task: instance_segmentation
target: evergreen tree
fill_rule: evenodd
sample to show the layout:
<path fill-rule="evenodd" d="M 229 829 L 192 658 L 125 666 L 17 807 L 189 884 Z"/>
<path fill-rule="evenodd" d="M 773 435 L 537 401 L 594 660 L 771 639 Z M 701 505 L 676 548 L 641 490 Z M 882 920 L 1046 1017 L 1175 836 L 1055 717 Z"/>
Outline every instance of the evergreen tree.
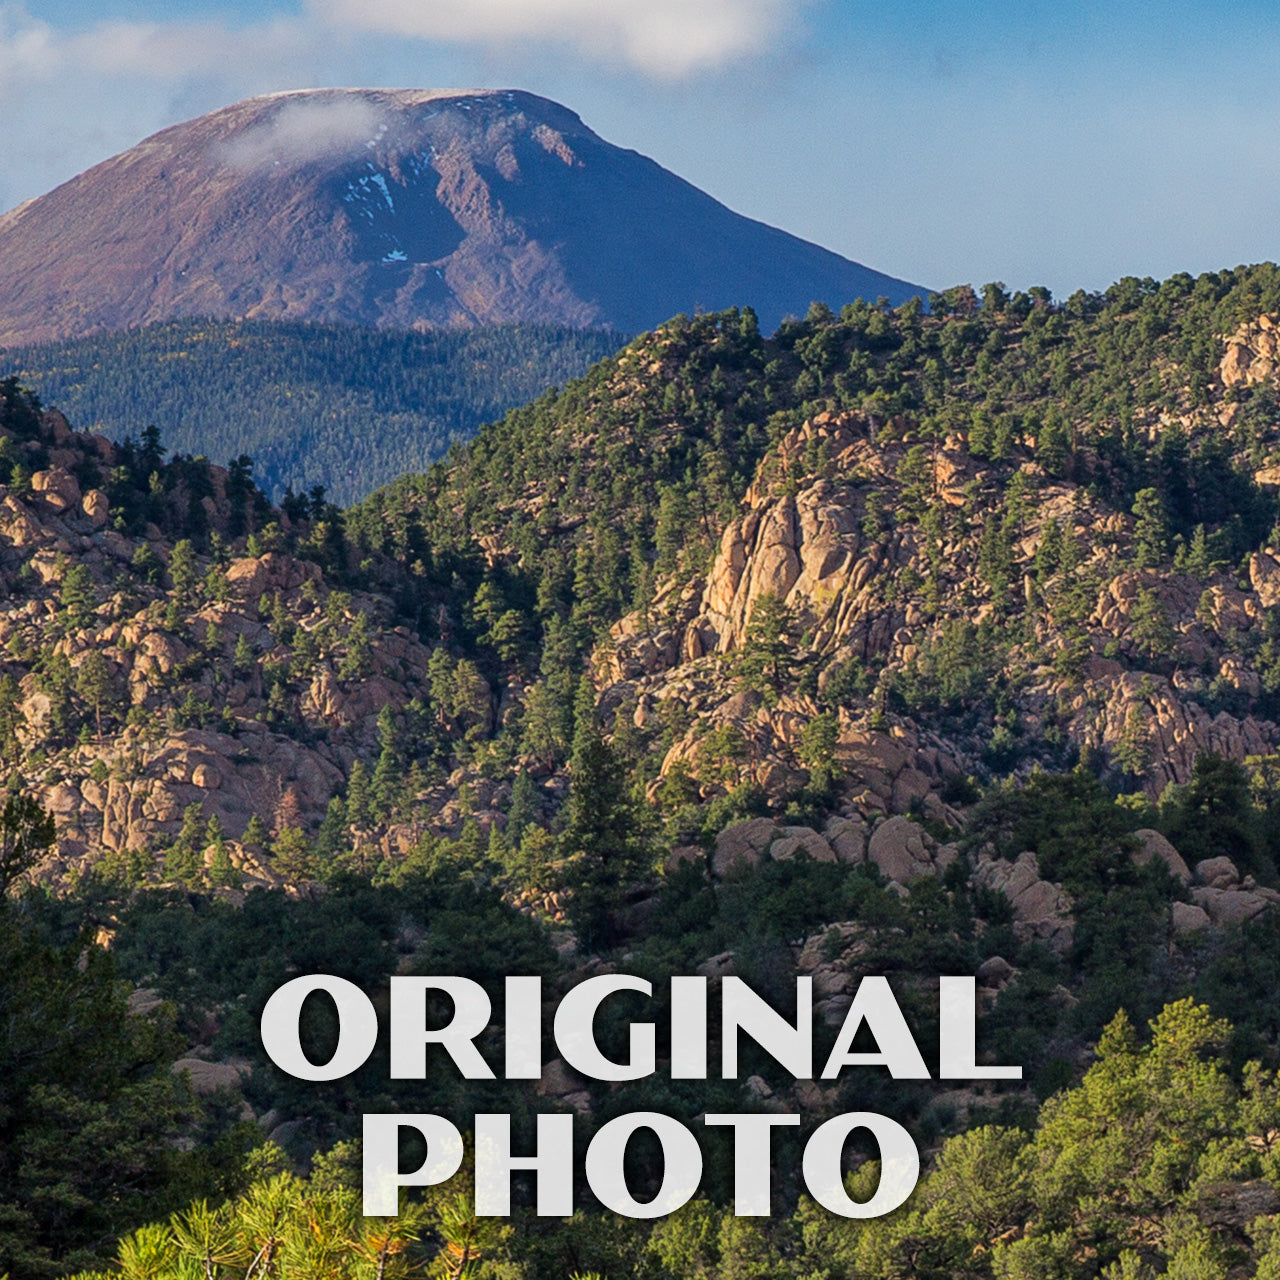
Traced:
<path fill-rule="evenodd" d="M 239 888 L 243 882 L 243 878 L 236 868 L 224 837 L 220 835 L 211 841 L 214 850 L 209 861 L 209 883 L 219 888 Z"/>
<path fill-rule="evenodd" d="M 332 863 L 348 846 L 346 806 L 340 796 L 333 796 L 329 802 L 315 841 L 315 852 L 322 868 Z"/>
<path fill-rule="evenodd" d="M 237 638 L 233 658 L 233 669 L 240 675 L 247 675 L 255 667 L 255 656 L 243 631 Z"/>
<path fill-rule="evenodd" d="M 794 627 L 793 612 L 780 597 L 773 593 L 761 593 L 754 602 L 744 644 L 735 661 L 735 672 L 744 687 L 759 690 L 773 700 L 783 691 L 793 675 L 795 663 L 788 634 Z"/>
<path fill-rule="evenodd" d="M 90 570 L 82 563 L 75 563 L 67 569 L 60 588 L 59 601 L 61 611 L 69 630 L 80 630 L 92 623 L 97 607 L 97 597 L 95 585 Z"/>
<path fill-rule="evenodd" d="M 30 1280 L 43 1280 L 101 1260 L 104 1246 L 152 1215 L 166 1213 L 209 1187 L 196 1177 L 199 1158 L 179 1153 L 179 1133 L 191 1131 L 180 1083 L 168 1069 L 184 1043 L 159 1019 L 130 1016 L 111 953 L 83 936 L 53 947 L 24 914 L 0 903 L 0 1009 L 4 1009 L 4 1033 L 0 1037 L 0 1272 Z"/>
<path fill-rule="evenodd" d="M 115 681 L 113 666 L 98 649 L 90 649 L 76 669 L 75 689 L 78 696 L 93 708 L 97 737 L 102 738 L 102 705 L 111 698 Z"/>
<path fill-rule="evenodd" d="M 352 828 L 359 830 L 368 829 L 372 819 L 370 784 L 367 770 L 362 761 L 356 759 L 348 776 L 345 803 L 347 823 Z"/>
<path fill-rule="evenodd" d="M 513 846 L 519 845 L 526 829 L 531 825 L 538 823 L 542 815 L 536 785 L 527 770 L 521 769 L 516 774 L 508 814 L 507 835 Z"/>
<path fill-rule="evenodd" d="M 812 785 L 820 791 L 828 789 L 838 775 L 839 768 L 834 757 L 839 735 L 839 721 L 835 713 L 825 712 L 812 718 L 801 730 L 800 757 L 801 761 L 809 771 Z"/>
<path fill-rule="evenodd" d="M 688 500 L 680 489 L 664 485 L 660 491 L 654 540 L 657 556 L 654 568 L 658 574 L 668 574 L 676 569 L 680 553 L 683 547 L 689 520 Z"/>
<path fill-rule="evenodd" d="M 172 588 L 183 608 L 190 608 L 194 606 L 195 587 L 199 580 L 198 567 L 193 544 L 189 539 L 183 538 L 175 544 L 171 553 L 168 568 Z"/>
<path fill-rule="evenodd" d="M 201 856 L 204 848 L 205 824 L 202 807 L 199 803 L 192 803 L 184 809 L 181 829 L 164 858 L 164 872 L 166 879 L 188 888 L 198 888 L 204 879 L 204 864 Z"/>
<path fill-rule="evenodd" d="M 370 796 L 375 811 L 382 820 L 388 818 L 399 805 L 404 781 L 404 759 L 400 744 L 400 735 L 396 725 L 394 716 L 389 706 L 384 706 L 378 715 L 377 726 L 380 751 L 370 784 Z"/>
<path fill-rule="evenodd" d="M 242 842 L 245 846 L 260 851 L 265 851 L 270 839 L 267 827 L 260 814 L 254 813 L 250 818 L 243 833 Z"/>
<path fill-rule="evenodd" d="M 1132 512 L 1135 518 L 1134 539 L 1134 563 L 1140 568 L 1154 567 L 1164 562 L 1168 555 L 1169 527 L 1164 502 L 1158 491 L 1152 488 L 1144 488 L 1136 494 Z"/>
<path fill-rule="evenodd" d="M 22 876 L 32 870 L 53 843 L 55 836 L 55 820 L 33 797 L 15 789 L 11 779 L 0 814 L 0 921 L 3 917 L 5 897 Z"/>
<path fill-rule="evenodd" d="M 1142 588 L 1130 614 L 1134 637 L 1142 654 L 1154 659 L 1166 656 L 1173 650 L 1176 634 L 1155 591 L 1150 588 Z"/>
<path fill-rule="evenodd" d="M 282 828 L 271 846 L 271 857 L 277 871 L 288 881 L 294 883 L 309 879 L 315 874 L 316 867 L 312 847 L 300 827 L 289 825 Z"/>
<path fill-rule="evenodd" d="M 585 716 L 579 727 L 570 764 L 570 788 L 567 825 L 558 842 L 559 855 L 567 862 L 566 877 L 572 889 L 570 918 L 584 946 L 609 945 L 616 933 L 615 917 L 626 885 L 644 869 L 645 850 L 637 808 L 631 797 L 623 764 Z"/>

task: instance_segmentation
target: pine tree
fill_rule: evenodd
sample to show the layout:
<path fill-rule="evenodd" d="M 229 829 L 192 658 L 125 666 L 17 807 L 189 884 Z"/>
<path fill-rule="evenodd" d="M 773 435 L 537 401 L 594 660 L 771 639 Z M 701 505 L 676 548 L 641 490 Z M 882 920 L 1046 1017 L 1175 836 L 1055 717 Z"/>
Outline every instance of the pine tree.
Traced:
<path fill-rule="evenodd" d="M 378 716 L 377 724 L 380 752 L 371 780 L 370 793 L 374 811 L 381 820 L 387 819 L 399 805 L 403 786 L 404 760 L 400 745 L 400 735 L 390 706 L 384 706 Z"/>
<path fill-rule="evenodd" d="M 102 707 L 104 702 L 110 699 L 114 683 L 114 667 L 98 649 L 90 649 L 76 670 L 75 689 L 78 696 L 92 707 L 94 712 L 97 737 L 102 738 Z"/>
<path fill-rule="evenodd" d="M 245 846 L 261 851 L 267 847 L 270 837 L 265 823 L 259 814 L 254 813 L 250 818 L 242 837 L 242 842 Z"/>
<path fill-rule="evenodd" d="M 1114 759 L 1127 776 L 1137 779 L 1144 777 L 1150 764 L 1150 732 L 1146 716 L 1142 708 L 1133 705 L 1127 714 L 1122 732 L 1113 749 Z"/>
<path fill-rule="evenodd" d="M 315 873 L 316 867 L 312 848 L 303 831 L 298 826 L 284 826 L 272 844 L 271 856 L 277 871 L 289 881 L 296 882 L 311 878 Z"/>
<path fill-rule="evenodd" d="M 242 632 L 237 639 L 233 657 L 233 668 L 239 674 L 244 675 L 251 671 L 255 664 L 255 657 L 252 649 L 247 640 L 246 635 Z"/>
<path fill-rule="evenodd" d="M 684 542 L 689 520 L 688 501 L 682 490 L 672 486 L 663 486 L 660 492 L 654 542 L 657 555 L 654 567 L 657 574 L 667 574 L 675 571 Z"/>
<path fill-rule="evenodd" d="M 367 829 L 371 820 L 371 800 L 368 773 L 362 761 L 355 760 L 348 778 L 345 802 L 347 822 L 350 827 L 359 830 Z"/>
<path fill-rule="evenodd" d="M 518 846 L 526 829 L 531 825 L 537 823 L 541 817 L 541 809 L 535 784 L 528 771 L 521 769 L 516 775 L 513 785 L 508 817 L 507 834 L 512 844 Z"/>
<path fill-rule="evenodd" d="M 322 865 L 332 863 L 348 846 L 346 806 L 340 797 L 335 796 L 330 799 L 316 838 L 315 852 Z"/>
<path fill-rule="evenodd" d="M 585 946 L 608 945 L 615 935 L 614 917 L 625 885 L 642 869 L 645 849 L 639 829 L 639 815 L 630 794 L 623 764 L 586 716 L 579 725 L 570 766 L 570 788 L 567 825 L 558 842 L 558 853 L 568 862 L 567 879 L 573 891 L 569 915 Z"/>
<path fill-rule="evenodd" d="M 243 882 L 241 874 L 231 861 L 228 847 L 225 838 L 220 834 L 212 840 L 212 854 L 208 868 L 208 877 L 211 884 L 217 887 L 230 888 L 239 888 Z"/>
<path fill-rule="evenodd" d="M 10 889 L 22 875 L 33 868 L 53 842 L 56 832 L 53 815 L 44 810 L 34 798 L 21 792 L 10 791 L 0 809 L 0 905 Z"/>
<path fill-rule="evenodd" d="M 182 825 L 177 837 L 164 857 L 164 872 L 166 879 L 188 888 L 199 888 L 204 877 L 203 853 L 205 825 L 202 806 L 198 803 L 193 803 L 184 808 Z"/>
<path fill-rule="evenodd" d="M 81 562 L 68 567 L 62 581 L 59 594 L 59 604 L 64 619 L 69 629 L 78 631 L 91 624 L 96 613 L 97 597 L 95 585 L 89 569 Z"/>
<path fill-rule="evenodd" d="M 794 671 L 795 665 L 787 637 L 794 624 L 793 612 L 779 596 L 773 593 L 761 593 L 754 602 L 744 644 L 735 663 L 735 672 L 743 686 L 761 691 L 774 700 L 784 690 Z"/>
<path fill-rule="evenodd" d="M 827 789 L 838 775 L 839 769 L 835 757 L 839 734 L 839 724 L 837 716 L 830 712 L 823 712 L 812 719 L 802 728 L 799 754 L 801 761 L 809 771 L 812 785 L 819 790 Z"/>
<path fill-rule="evenodd" d="M 174 545 L 170 558 L 168 567 L 172 588 L 184 608 L 190 608 L 194 602 L 194 589 L 198 581 L 198 567 L 193 544 L 190 540 L 183 538 Z"/>
<path fill-rule="evenodd" d="M 1167 656 L 1173 649 L 1176 633 L 1154 589 L 1142 588 L 1130 612 L 1130 620 L 1135 638 L 1142 653 L 1152 659 Z"/>
<path fill-rule="evenodd" d="M 1152 488 L 1145 488 L 1136 493 L 1132 511 L 1135 518 L 1134 541 L 1134 562 L 1138 568 L 1154 567 L 1164 562 L 1168 555 L 1169 530 L 1164 502 L 1158 491 Z"/>

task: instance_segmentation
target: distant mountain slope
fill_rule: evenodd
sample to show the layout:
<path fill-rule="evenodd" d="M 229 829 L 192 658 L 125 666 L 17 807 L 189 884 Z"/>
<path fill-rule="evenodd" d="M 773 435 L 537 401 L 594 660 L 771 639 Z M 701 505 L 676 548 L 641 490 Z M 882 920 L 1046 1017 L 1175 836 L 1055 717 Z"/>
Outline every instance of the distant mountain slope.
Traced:
<path fill-rule="evenodd" d="M 414 327 L 533 322 L 639 331 L 680 313 L 751 304 L 768 330 L 815 299 L 836 303 L 884 295 L 896 304 L 923 290 L 737 214 L 649 160 L 601 140 L 566 108 L 528 93 L 334 89 L 278 94 L 251 99 L 167 129 L 0 218 L 0 344 L 28 344 L 183 317 L 283 319 Z"/>
<path fill-rule="evenodd" d="M 486 422 L 579 375 L 622 343 L 614 332 L 527 325 L 413 333 L 277 322 L 176 321 L 112 334 L 0 352 L 0 375 L 15 373 L 47 402 L 61 405 L 77 423 L 117 438 L 157 425 L 167 448 L 224 462 L 245 453 L 255 458 L 259 483 L 269 492 L 325 486 L 333 500 L 349 504 L 404 472 L 423 469 Z"/>

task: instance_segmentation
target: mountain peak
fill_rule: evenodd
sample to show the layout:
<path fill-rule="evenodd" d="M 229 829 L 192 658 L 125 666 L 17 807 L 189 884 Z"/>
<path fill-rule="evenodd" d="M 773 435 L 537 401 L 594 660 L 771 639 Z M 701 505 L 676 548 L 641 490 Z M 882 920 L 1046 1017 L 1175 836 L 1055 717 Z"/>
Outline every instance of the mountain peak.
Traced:
<path fill-rule="evenodd" d="M 290 319 L 417 328 L 528 321 L 641 330 L 679 313 L 751 304 L 767 328 L 817 298 L 838 304 L 860 295 L 904 299 L 921 290 L 735 213 L 646 158 L 603 141 L 568 107 L 517 89 L 320 89 L 268 93 L 169 127 L 0 219 L 0 343 L 16 345 L 183 317 Z"/>

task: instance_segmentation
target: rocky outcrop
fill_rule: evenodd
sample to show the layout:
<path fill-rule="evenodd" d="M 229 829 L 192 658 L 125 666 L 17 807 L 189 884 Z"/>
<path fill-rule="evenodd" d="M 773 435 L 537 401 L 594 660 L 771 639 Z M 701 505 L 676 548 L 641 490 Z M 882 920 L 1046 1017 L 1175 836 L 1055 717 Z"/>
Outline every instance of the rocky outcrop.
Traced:
<path fill-rule="evenodd" d="M 1275 724 L 1247 715 L 1236 717 L 1223 710 L 1212 715 L 1194 696 L 1185 696 L 1167 676 L 1118 670 L 1099 674 L 1091 694 L 1094 702 L 1103 701 L 1102 715 L 1093 714 L 1090 728 L 1082 734 L 1094 749 L 1111 749 L 1133 732 L 1135 722 L 1140 729 L 1147 766 L 1146 783 L 1148 794 L 1157 797 L 1167 784 L 1190 781 L 1196 757 L 1209 751 L 1242 762 L 1246 757 L 1266 755 L 1276 747 L 1277 729 Z"/>
<path fill-rule="evenodd" d="M 1222 387 L 1252 386 L 1274 376 L 1276 370 L 1280 365 L 1280 328 L 1272 316 L 1263 315 L 1243 324 L 1228 338 L 1218 371 Z"/>
<path fill-rule="evenodd" d="M 288 825 L 313 832 L 359 757 L 369 762 L 378 749 L 378 716 L 388 709 L 403 719 L 407 705 L 424 695 L 429 651 L 406 627 L 391 625 L 389 603 L 367 592 L 332 593 L 317 562 L 275 548 L 251 555 L 246 537 L 232 538 L 235 513 L 225 470 L 187 463 L 157 484 L 151 512 L 167 524 L 187 520 L 197 498 L 217 554 L 182 550 L 186 565 L 155 525 L 134 529 L 98 486 L 129 456 L 103 439 L 73 434 L 59 413 L 46 412 L 40 420 L 40 440 L 5 439 L 12 456 L 44 459 L 26 488 L 0 485 L 0 646 L 4 652 L 6 729 L 23 755 L 27 783 L 58 821 L 58 848 L 41 873 L 56 881 L 109 855 L 163 854 L 194 813 L 201 831 L 230 843 L 226 852 L 244 883 L 277 884 L 282 878 L 260 854 L 237 844 L 255 816 L 273 836 Z M 479 676 L 469 689 L 473 720 L 491 724 L 491 695 Z"/>
<path fill-rule="evenodd" d="M 1272 608 L 1280 603 L 1280 551 L 1269 547 L 1250 555 L 1248 569 L 1250 582 L 1263 608 Z"/>
<path fill-rule="evenodd" d="M 800 856 L 819 862 L 835 863 L 839 860 L 832 846 L 825 837 L 812 829 L 804 826 L 794 825 L 782 827 L 780 836 L 769 845 L 769 858 L 775 861 L 788 861 Z"/>
<path fill-rule="evenodd" d="M 861 819 L 833 816 L 827 823 L 822 833 L 803 825 L 779 825 L 767 818 L 755 819 L 729 825 L 718 834 L 710 860 L 711 873 L 718 879 L 733 873 L 749 871 L 768 861 L 789 861 L 796 858 L 805 858 L 817 862 L 856 865 L 866 861 L 867 827 Z"/>
<path fill-rule="evenodd" d="M 234 595 L 245 601 L 257 601 L 273 592 L 295 592 L 306 582 L 322 583 L 322 574 L 317 564 L 281 554 L 269 552 L 255 557 L 244 557 L 232 560 L 226 570 L 226 579 Z"/>
<path fill-rule="evenodd" d="M 1171 907 L 1171 927 L 1177 936 L 1194 934 L 1210 926 L 1212 922 L 1207 912 L 1201 907 L 1192 903 L 1174 902 Z"/>
<path fill-rule="evenodd" d="M 186 1075 L 194 1093 L 201 1097 L 207 1097 L 224 1090 L 237 1090 L 252 1073 L 250 1065 L 245 1061 L 214 1062 L 195 1057 L 188 1057 L 176 1061 L 171 1068 L 173 1075 Z"/>
<path fill-rule="evenodd" d="M 1147 828 L 1134 831 L 1134 836 L 1140 845 L 1132 857 L 1136 866 L 1144 866 L 1155 860 L 1163 862 L 1172 877 L 1184 886 L 1192 881 L 1192 873 L 1185 861 L 1169 841 L 1160 832 Z"/>
<path fill-rule="evenodd" d="M 1241 877 L 1235 863 L 1225 855 L 1197 862 L 1194 875 L 1196 885 L 1190 890 L 1194 906 L 1200 909 L 1213 925 L 1221 927 L 1243 924 L 1280 902 L 1280 892 L 1257 885 L 1252 876 Z M 1183 913 L 1184 926 L 1188 917 Z M 1175 929 L 1179 923 L 1175 917 Z"/>
<path fill-rule="evenodd" d="M 1069 952 L 1074 938 L 1074 922 L 1071 916 L 1071 898 L 1061 886 L 1041 879 L 1037 856 L 1032 851 L 1024 851 L 1013 861 L 986 856 L 980 859 L 973 876 L 974 883 L 1002 894 L 1008 899 L 1013 909 L 1015 934 L 1023 941 L 1038 940 L 1060 953 Z"/>
<path fill-rule="evenodd" d="M 815 1016 L 828 1026 L 840 1026 L 850 1006 L 860 978 L 868 972 L 868 963 L 878 947 L 878 931 L 862 922 L 844 921 L 834 923 L 807 938 L 795 951 L 796 970 L 799 974 L 809 976 L 812 981 Z"/>
<path fill-rule="evenodd" d="M 86 853 L 98 841 L 107 850 L 149 849 L 175 832 L 188 805 L 197 804 L 206 820 L 217 817 L 226 835 L 238 839 L 255 815 L 273 820 L 288 796 L 301 823 L 319 821 L 331 795 L 342 786 L 343 773 L 334 760 L 280 735 L 247 726 L 234 736 L 192 729 L 155 741 L 134 734 L 123 739 L 115 773 L 99 784 L 89 779 L 76 790 L 63 785 L 49 793 L 51 806 L 63 817 L 63 844 L 83 842 Z"/>
<path fill-rule="evenodd" d="M 857 865 L 866 862 L 874 865 L 889 883 L 903 887 L 919 877 L 938 875 L 958 857 L 954 846 L 940 844 L 917 823 L 903 816 L 888 818 L 871 828 L 860 818 L 834 817 L 828 821 L 823 834 L 805 826 L 779 826 L 772 819 L 762 818 L 731 824 L 718 834 L 709 864 L 714 878 L 744 873 L 771 861 L 787 861 L 801 856 L 817 862 Z"/>
<path fill-rule="evenodd" d="M 854 865 L 865 862 L 868 832 L 866 823 L 860 818 L 849 818 L 841 816 L 832 816 L 827 822 L 823 833 L 835 854 L 837 861 Z"/>
<path fill-rule="evenodd" d="M 892 429 L 857 412 L 822 413 L 789 434 L 761 466 L 737 516 L 726 524 L 706 575 L 660 583 L 653 609 L 617 623 L 597 667 L 602 686 L 632 689 L 646 707 L 676 696 L 698 711 L 698 723 L 669 754 L 662 771 L 682 760 L 700 778 L 696 755 L 709 730 L 731 719 L 746 733 L 754 780 L 778 799 L 803 781 L 794 752 L 799 734 L 815 707 L 797 698 L 730 714 L 733 662 L 749 641 L 752 615 L 764 598 L 778 600 L 786 610 L 785 638 L 826 697 L 835 682 L 861 667 L 866 681 L 857 702 L 885 704 L 887 689 L 925 685 L 953 637 L 991 617 L 980 562 L 981 529 L 1002 517 L 989 471 L 954 438 L 912 460 Z M 1250 561 L 1250 591 L 1229 578 L 1113 567 L 1132 558 L 1136 522 L 1074 484 L 1051 481 L 1028 461 L 1035 498 L 1011 547 L 1010 584 L 1038 620 L 1035 644 L 1016 644 L 1006 660 L 1026 673 L 1017 695 L 1020 734 L 1064 734 L 1077 750 L 1142 760 L 1148 795 L 1190 779 L 1196 757 L 1210 750 L 1236 760 L 1268 754 L 1280 744 L 1280 728 L 1249 709 L 1264 693 L 1263 681 L 1241 640 L 1280 598 L 1280 552 L 1260 551 Z M 950 821 L 943 796 L 951 785 L 979 772 L 988 738 L 928 737 L 919 730 L 927 715 L 856 715 L 841 708 L 836 760 L 848 800 L 862 815 L 905 814 L 920 806 L 927 817 Z M 1076 672 L 1063 671 L 1052 616 L 1040 613 L 1042 586 L 1037 557 L 1050 524 L 1092 552 L 1078 572 L 1099 582 Z M 933 502 L 966 508 L 969 534 L 951 532 L 935 547 L 919 521 L 894 515 L 905 493 L 904 467 Z M 1213 708 L 1212 689 L 1238 692 L 1228 709 Z"/>
<path fill-rule="evenodd" d="M 957 857 L 954 846 L 939 844 L 916 823 L 903 816 L 895 816 L 882 821 L 872 831 L 869 843 L 867 857 L 889 881 L 905 885 L 917 878 L 939 874 Z"/>
<path fill-rule="evenodd" d="M 769 849 L 781 832 L 772 820 L 763 818 L 733 824 L 723 829 L 717 837 L 711 859 L 712 874 L 720 878 L 733 872 L 747 870 L 758 866 L 767 859 Z"/>

